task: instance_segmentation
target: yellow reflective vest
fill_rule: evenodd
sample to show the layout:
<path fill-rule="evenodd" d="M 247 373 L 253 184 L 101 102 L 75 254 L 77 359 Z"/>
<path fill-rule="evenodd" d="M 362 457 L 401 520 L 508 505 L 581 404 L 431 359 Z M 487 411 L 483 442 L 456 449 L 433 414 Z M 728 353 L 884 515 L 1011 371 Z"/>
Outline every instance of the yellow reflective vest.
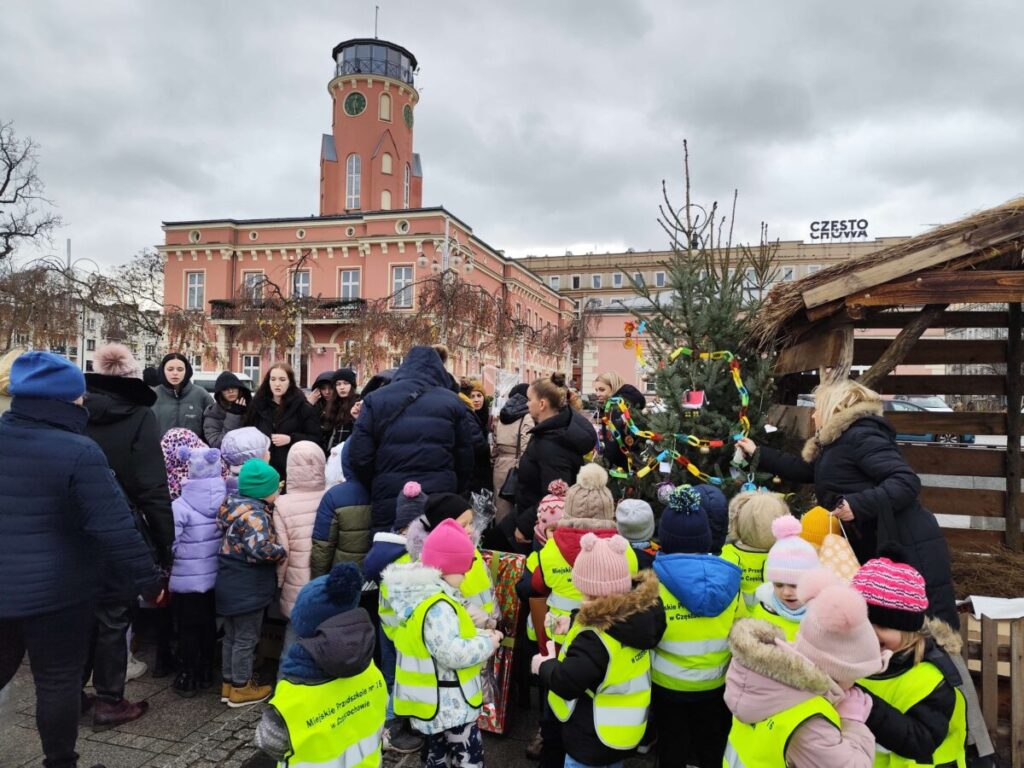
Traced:
<path fill-rule="evenodd" d="M 609 663 L 604 678 L 596 691 L 586 691 L 593 701 L 594 728 L 599 740 L 607 747 L 620 750 L 631 750 L 639 744 L 645 732 L 651 697 L 650 659 L 648 651 L 625 646 L 604 631 L 575 624 L 569 632 L 558 657 L 559 661 L 564 659 L 574 640 L 584 632 L 592 632 L 598 636 L 608 653 Z M 576 700 L 566 701 L 550 690 L 547 700 L 555 716 L 563 723 L 569 720 L 576 706 Z"/>
<path fill-rule="evenodd" d="M 822 717 L 840 730 L 841 726 L 840 717 L 834 706 L 821 696 L 815 696 L 754 724 L 746 724 L 733 717 L 722 768 L 787 768 L 785 752 L 792 736 L 803 723 L 814 717 Z"/>
<path fill-rule="evenodd" d="M 945 679 L 940 668 L 926 660 L 895 676 L 884 678 L 867 678 L 857 681 L 859 685 L 904 714 L 933 692 Z M 931 762 L 920 763 L 886 750 L 877 744 L 874 765 L 881 768 L 916 768 L 926 766 L 955 766 L 965 768 L 966 764 L 965 748 L 967 728 L 965 699 L 960 690 L 954 687 L 956 702 L 946 737 L 933 754 Z"/>
<path fill-rule="evenodd" d="M 689 611 L 670 590 L 661 584 L 660 594 L 666 615 L 666 630 L 652 656 L 652 683 L 661 688 L 677 691 L 708 691 L 723 686 L 731 655 L 728 642 L 728 636 L 739 611 L 740 598 L 738 594 L 722 613 L 713 617 L 696 616 Z"/>
<path fill-rule="evenodd" d="M 460 637 L 467 640 L 476 637 L 478 633 L 469 614 L 463 606 L 442 591 L 419 603 L 407 620 L 399 625 L 394 638 L 397 654 L 394 694 L 394 711 L 396 715 L 413 717 L 425 721 L 432 720 L 436 716 L 439 704 L 439 685 L 436 662 L 431 656 L 423 638 L 423 626 L 427 611 L 436 603 L 445 602 L 452 606 L 458 616 Z M 465 700 L 471 707 L 478 708 L 482 705 L 481 663 L 455 670 L 460 690 Z"/>
<path fill-rule="evenodd" d="M 489 571 L 478 549 L 475 553 L 473 565 L 463 581 L 460 591 L 469 603 L 476 606 L 490 616 L 494 611 L 494 596 Z M 379 599 L 378 614 L 382 629 L 387 637 L 393 641 L 399 620 L 390 604 L 386 584 L 382 581 L 379 588 Z M 411 557 L 407 552 L 395 560 L 393 564 L 407 564 L 413 562 Z"/>
<path fill-rule="evenodd" d="M 764 581 L 764 567 L 767 556 L 767 551 L 756 551 L 742 548 L 734 544 L 727 544 L 723 547 L 720 557 L 734 563 L 740 567 L 742 573 L 740 590 L 747 608 L 752 608 L 757 601 L 754 592 Z"/>
<path fill-rule="evenodd" d="M 552 537 L 543 546 L 538 555 L 538 565 L 542 570 L 545 585 L 551 590 L 546 600 L 549 613 L 556 616 L 570 615 L 582 605 L 583 596 L 572 583 L 572 567 L 566 559 Z M 631 576 L 636 576 L 638 572 L 638 563 L 635 550 L 630 546 L 626 551 Z M 560 645 L 566 641 L 567 634 L 550 633 L 549 638 Z"/>
<path fill-rule="evenodd" d="M 270 703 L 280 714 L 287 725 L 292 751 L 278 766 L 301 766 L 305 768 L 375 768 L 381 765 L 381 733 L 385 720 L 388 695 L 383 676 L 372 660 L 366 670 L 352 677 L 336 679 L 318 685 L 299 685 L 284 679 L 278 683 Z"/>
<path fill-rule="evenodd" d="M 755 602 L 754 606 L 748 609 L 747 614 L 750 618 L 758 619 L 766 621 L 782 629 L 788 642 L 794 642 L 800 623 L 792 621 L 765 608 L 759 600 Z"/>

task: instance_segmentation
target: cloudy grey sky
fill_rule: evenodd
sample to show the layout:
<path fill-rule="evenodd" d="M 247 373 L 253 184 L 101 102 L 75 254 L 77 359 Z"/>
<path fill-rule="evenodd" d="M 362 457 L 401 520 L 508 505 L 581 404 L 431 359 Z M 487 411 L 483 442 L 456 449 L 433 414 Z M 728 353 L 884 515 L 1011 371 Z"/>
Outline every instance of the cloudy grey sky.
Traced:
<path fill-rule="evenodd" d="M 1024 193 L 1023 5 L 1015 0 L 974 3 L 934 0 L 825 3 L 815 0 L 764 2 L 697 0 L 520 0 L 500 3 L 475 0 L 375 0 L 381 7 L 380 36 L 412 49 L 421 64 L 415 145 L 424 163 L 424 204 L 444 204 L 491 244 L 512 254 L 664 247 L 656 220 L 662 178 L 678 193 L 681 186 L 681 141 L 688 137 L 697 200 L 728 199 L 734 186 L 740 190 L 738 232 L 755 239 L 761 219 L 781 239 L 803 239 L 813 218 L 868 217 L 873 236 L 908 234 Z M 75 255 L 113 264 L 162 241 L 161 220 L 308 215 L 317 208 L 320 134 L 330 130 L 331 48 L 340 40 L 373 34 L 374 0 L 114 2 L 13 0 L 0 17 L 0 117 L 41 144 L 41 173 L 67 224 L 58 239 L 72 237 Z"/>

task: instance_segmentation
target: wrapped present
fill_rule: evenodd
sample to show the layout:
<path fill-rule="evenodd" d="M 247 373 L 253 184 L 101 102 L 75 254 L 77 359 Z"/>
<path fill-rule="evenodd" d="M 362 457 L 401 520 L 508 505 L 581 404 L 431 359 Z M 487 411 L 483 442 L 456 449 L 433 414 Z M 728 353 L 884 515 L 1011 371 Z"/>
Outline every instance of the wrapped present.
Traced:
<path fill-rule="evenodd" d="M 499 614 L 498 627 L 505 635 L 501 645 L 490 661 L 488 679 L 486 684 L 485 701 L 478 719 L 478 727 L 482 730 L 499 734 L 504 733 L 507 722 L 508 700 L 511 687 L 515 641 L 515 629 L 518 624 L 520 605 L 515 589 L 524 572 L 526 560 L 525 555 L 488 550 L 481 550 L 481 554 L 490 571 L 493 588 L 496 610 Z"/>

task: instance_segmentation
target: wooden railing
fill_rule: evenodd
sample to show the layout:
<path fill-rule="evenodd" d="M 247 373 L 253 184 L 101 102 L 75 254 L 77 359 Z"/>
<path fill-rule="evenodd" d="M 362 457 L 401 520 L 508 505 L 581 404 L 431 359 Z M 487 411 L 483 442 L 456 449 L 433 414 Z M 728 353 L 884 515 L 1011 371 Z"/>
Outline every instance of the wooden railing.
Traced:
<path fill-rule="evenodd" d="M 1024 619 L 1012 620 L 995 620 L 983 615 L 979 623 L 965 615 L 961 624 L 962 655 L 976 680 L 985 723 L 999 753 L 1010 757 L 1013 768 L 1024 768 Z"/>

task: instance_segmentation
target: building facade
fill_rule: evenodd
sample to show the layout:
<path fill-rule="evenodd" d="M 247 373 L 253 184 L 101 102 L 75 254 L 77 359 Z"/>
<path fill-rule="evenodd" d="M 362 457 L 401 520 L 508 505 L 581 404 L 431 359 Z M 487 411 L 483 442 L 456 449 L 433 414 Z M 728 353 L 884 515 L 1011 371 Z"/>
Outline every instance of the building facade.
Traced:
<path fill-rule="evenodd" d="M 404 351 L 396 347 L 385 361 L 359 360 L 360 308 L 367 302 L 383 302 L 394 313 L 419 313 L 421 293 L 441 276 L 472 284 L 515 316 L 519 332 L 512 337 L 453 347 L 449 367 L 455 375 L 482 375 L 499 368 L 517 373 L 526 380 L 567 367 L 567 349 L 557 351 L 536 341 L 573 322 L 573 303 L 516 260 L 509 259 L 478 237 L 470 226 L 444 208 L 422 206 L 423 175 L 420 157 L 413 151 L 414 113 L 419 96 L 415 86 L 416 58 L 406 49 L 385 41 L 356 39 L 339 44 L 332 52 L 334 75 L 327 87 L 332 100 L 332 132 L 321 137 L 320 216 L 247 220 L 231 218 L 164 222 L 165 242 L 158 248 L 166 259 L 164 309 L 205 314 L 207 343 L 188 351 L 205 369 L 242 371 L 259 380 L 274 360 L 289 359 L 304 385 L 323 371 L 353 364 L 365 376 L 399 361 Z M 271 289 L 281 298 L 306 298 L 301 325 L 302 350 L 298 361 L 289 350 L 241 331 L 253 292 Z M 432 341 L 446 341 L 440 332 Z"/>

